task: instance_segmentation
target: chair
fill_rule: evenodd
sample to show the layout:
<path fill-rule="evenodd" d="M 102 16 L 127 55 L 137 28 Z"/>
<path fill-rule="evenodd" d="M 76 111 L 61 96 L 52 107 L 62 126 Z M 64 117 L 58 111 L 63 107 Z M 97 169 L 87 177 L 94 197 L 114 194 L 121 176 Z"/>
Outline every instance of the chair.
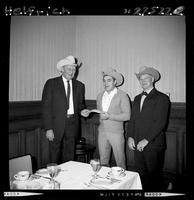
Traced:
<path fill-rule="evenodd" d="M 78 145 L 80 144 L 76 145 L 76 152 L 75 150 L 76 160 L 79 161 L 89 163 L 90 159 L 94 158 L 93 157 L 94 152 L 96 148 L 94 145 L 90 144 L 88 144 Z"/>
<path fill-rule="evenodd" d="M 9 162 L 9 176 L 10 180 L 13 180 L 14 178 L 13 176 L 19 171 L 29 171 L 31 175 L 33 171 L 32 168 L 32 159 L 30 154 L 26 154 L 28 155 L 21 156 L 14 158 L 10 159 Z"/>

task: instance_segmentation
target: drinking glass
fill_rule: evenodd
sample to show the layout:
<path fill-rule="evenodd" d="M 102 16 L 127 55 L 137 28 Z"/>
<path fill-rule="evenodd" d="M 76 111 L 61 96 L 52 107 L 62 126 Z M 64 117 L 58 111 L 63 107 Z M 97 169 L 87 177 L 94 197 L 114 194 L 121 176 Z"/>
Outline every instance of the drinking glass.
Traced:
<path fill-rule="evenodd" d="M 94 175 L 93 176 L 95 180 L 98 176 L 97 174 L 101 168 L 100 159 L 95 158 L 90 160 L 90 164 L 94 172 Z"/>
<path fill-rule="evenodd" d="M 51 181 L 49 181 L 53 183 L 54 181 L 54 177 L 56 176 L 57 172 L 57 166 L 59 166 L 55 163 L 51 163 L 47 164 L 47 169 L 51 178 Z"/>

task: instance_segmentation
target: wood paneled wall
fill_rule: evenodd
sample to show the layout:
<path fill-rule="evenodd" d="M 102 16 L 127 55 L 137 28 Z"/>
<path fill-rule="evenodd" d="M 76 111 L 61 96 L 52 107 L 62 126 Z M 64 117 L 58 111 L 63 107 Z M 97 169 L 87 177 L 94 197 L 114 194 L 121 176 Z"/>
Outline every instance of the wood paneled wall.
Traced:
<path fill-rule="evenodd" d="M 37 168 L 45 167 L 46 164 L 50 161 L 49 156 L 49 144 L 45 136 L 45 132 L 42 128 L 41 119 L 41 101 L 26 101 L 24 102 L 10 102 L 9 105 L 9 158 L 10 158 L 29 153 L 35 158 Z M 171 173 L 171 174 L 180 175 L 186 172 L 186 120 L 185 111 L 186 107 L 185 103 L 172 103 L 171 108 L 169 121 L 166 133 L 167 139 L 167 148 L 166 152 L 165 161 L 164 172 Z M 99 122 L 97 114 L 93 114 L 88 118 L 82 118 L 82 137 L 85 137 L 87 143 L 96 145 L 96 150 L 94 156 L 98 156 L 97 135 L 97 130 Z M 129 169 L 133 169 L 133 152 L 126 145 L 126 149 L 127 163 Z M 95 100 L 86 100 L 86 104 L 89 109 L 96 108 L 96 104 Z M 112 158 L 110 162 L 114 163 L 114 158 Z M 127 131 L 127 122 L 125 125 Z"/>

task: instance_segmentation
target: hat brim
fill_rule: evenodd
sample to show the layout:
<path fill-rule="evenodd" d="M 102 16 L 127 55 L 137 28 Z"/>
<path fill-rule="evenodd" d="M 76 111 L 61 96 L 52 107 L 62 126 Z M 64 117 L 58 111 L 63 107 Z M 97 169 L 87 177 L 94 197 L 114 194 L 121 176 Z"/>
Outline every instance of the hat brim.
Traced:
<path fill-rule="evenodd" d="M 147 74 L 155 78 L 154 79 L 155 82 L 159 80 L 160 78 L 160 73 L 156 70 L 152 68 L 152 70 L 150 67 L 149 69 L 145 69 L 145 70 L 139 73 L 135 73 L 136 76 L 139 81 L 141 75 Z"/>
<path fill-rule="evenodd" d="M 118 86 L 122 85 L 122 84 L 124 80 L 124 79 L 123 75 L 117 72 L 113 71 L 109 72 L 102 72 L 102 73 L 103 78 L 105 76 L 110 76 L 116 79 L 116 86 Z"/>
<path fill-rule="evenodd" d="M 69 65 L 67 66 L 73 66 L 77 67 L 77 64 L 66 64 L 64 65 L 57 65 L 57 68 L 59 71 L 63 71 L 62 67 L 65 66 Z"/>

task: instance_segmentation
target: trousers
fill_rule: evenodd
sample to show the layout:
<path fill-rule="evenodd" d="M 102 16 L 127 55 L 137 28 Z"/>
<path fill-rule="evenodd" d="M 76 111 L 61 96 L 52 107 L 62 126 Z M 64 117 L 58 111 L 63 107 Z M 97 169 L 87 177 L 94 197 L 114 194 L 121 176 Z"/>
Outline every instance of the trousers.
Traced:
<path fill-rule="evenodd" d="M 75 124 L 75 119 L 73 118 L 69 118 L 66 123 L 63 135 L 59 140 L 56 136 L 53 141 L 50 141 L 50 156 L 51 162 L 54 162 L 59 164 L 62 163 L 72 160 L 75 160 L 75 151 L 76 141 L 78 137 L 78 128 Z"/>
<path fill-rule="evenodd" d="M 98 136 L 98 145 L 100 157 L 101 164 L 107 166 L 109 166 L 110 156 L 111 152 L 111 148 L 112 148 L 115 159 L 117 166 L 121 167 L 125 169 L 126 169 L 126 162 L 124 150 L 125 150 L 125 144 L 124 133 L 116 133 L 103 131 L 99 131 Z"/>
<path fill-rule="evenodd" d="M 156 148 L 146 149 L 146 148 L 141 152 L 140 152 L 137 150 L 135 150 L 134 154 L 135 166 L 137 171 L 140 175 L 142 183 L 143 188 L 144 190 L 155 191 L 160 191 L 164 189 L 163 170 L 164 161 L 165 151 L 163 148 Z"/>

